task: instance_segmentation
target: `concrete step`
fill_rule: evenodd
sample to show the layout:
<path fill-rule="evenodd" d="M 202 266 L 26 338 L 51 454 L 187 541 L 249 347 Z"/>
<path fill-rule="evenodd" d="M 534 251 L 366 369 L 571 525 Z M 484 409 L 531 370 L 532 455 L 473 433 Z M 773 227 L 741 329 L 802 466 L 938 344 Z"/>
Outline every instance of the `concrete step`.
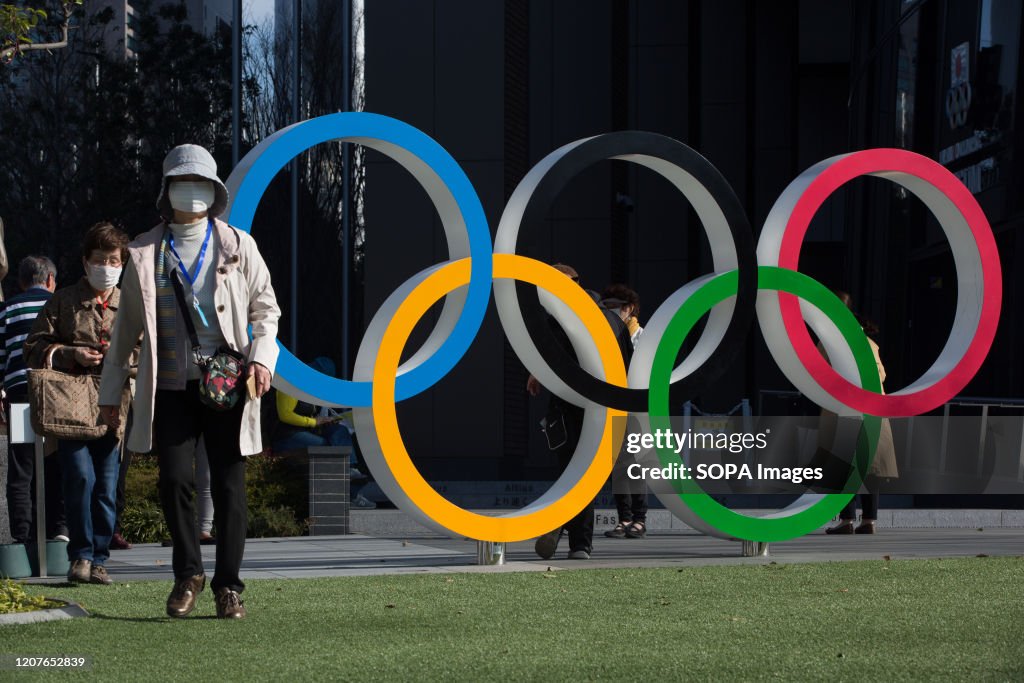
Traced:
<path fill-rule="evenodd" d="M 484 480 L 480 481 L 430 481 L 431 486 L 449 501 L 465 509 L 516 510 L 532 503 L 551 488 L 551 481 L 504 481 Z M 788 504 L 792 496 L 757 494 L 732 493 L 714 496 L 720 503 L 732 509 L 775 509 L 781 504 Z M 386 502 L 388 498 L 374 481 L 363 486 L 359 481 L 354 481 L 352 490 L 377 503 Z M 890 508 L 910 508 L 914 497 L 901 495 L 882 495 L 882 506 Z M 604 486 L 595 499 L 595 507 L 615 509 L 615 502 L 610 483 Z M 664 510 L 664 505 L 652 494 L 648 499 L 649 508 Z"/>
<path fill-rule="evenodd" d="M 883 528 L 917 529 L 928 528 L 967 529 L 1024 528 L 1024 510 L 956 509 L 899 509 L 880 511 L 877 526 Z M 423 526 L 402 511 L 393 509 L 363 510 L 353 509 L 350 513 L 352 533 L 381 537 L 412 537 L 437 536 L 436 532 Z M 689 531 L 693 529 L 663 509 L 649 511 L 647 523 L 650 531 Z M 613 508 L 596 508 L 595 513 L 595 532 L 603 532 L 617 524 L 617 511 Z M 493 516 L 508 513 L 506 509 L 475 509 L 478 514 Z M 763 510 L 738 510 L 745 514 L 762 515 L 769 511 Z"/>

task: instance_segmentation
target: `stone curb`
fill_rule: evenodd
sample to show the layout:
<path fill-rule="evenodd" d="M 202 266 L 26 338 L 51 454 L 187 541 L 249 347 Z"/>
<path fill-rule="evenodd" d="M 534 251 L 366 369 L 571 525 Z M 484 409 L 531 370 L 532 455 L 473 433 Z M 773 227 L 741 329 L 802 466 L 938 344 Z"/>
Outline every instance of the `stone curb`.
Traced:
<path fill-rule="evenodd" d="M 22 612 L 0 615 L 0 626 L 19 624 L 37 623 L 70 619 L 80 617 L 88 617 L 89 613 L 77 603 L 54 598 L 46 598 L 53 601 L 65 603 L 63 607 L 26 612 Z"/>

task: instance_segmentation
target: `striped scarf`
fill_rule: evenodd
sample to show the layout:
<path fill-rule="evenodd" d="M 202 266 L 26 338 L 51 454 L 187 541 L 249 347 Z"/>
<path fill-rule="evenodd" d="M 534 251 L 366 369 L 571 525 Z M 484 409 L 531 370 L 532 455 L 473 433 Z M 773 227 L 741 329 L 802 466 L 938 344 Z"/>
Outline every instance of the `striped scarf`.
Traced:
<path fill-rule="evenodd" d="M 166 230 L 156 254 L 156 267 L 155 271 L 157 312 L 157 377 L 158 385 L 176 383 L 178 376 L 178 365 L 176 347 L 176 330 L 177 308 L 176 297 L 171 280 L 172 275 L 167 268 L 167 257 L 169 253 L 168 236 L 170 232 Z"/>

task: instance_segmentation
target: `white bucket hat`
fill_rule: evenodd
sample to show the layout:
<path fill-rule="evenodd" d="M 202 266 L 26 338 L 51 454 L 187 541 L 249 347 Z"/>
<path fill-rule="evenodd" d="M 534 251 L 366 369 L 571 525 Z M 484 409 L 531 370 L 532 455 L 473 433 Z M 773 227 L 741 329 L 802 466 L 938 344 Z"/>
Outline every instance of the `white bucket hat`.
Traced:
<path fill-rule="evenodd" d="M 196 175 L 211 181 L 215 189 L 215 198 L 207 213 L 211 217 L 218 217 L 226 210 L 228 199 L 228 191 L 217 175 L 217 165 L 211 154 L 203 147 L 192 144 L 184 144 L 173 148 L 167 155 L 163 163 L 163 178 L 156 206 L 161 216 L 168 220 L 173 220 L 173 211 L 170 204 L 167 190 L 170 178 L 175 176 Z"/>

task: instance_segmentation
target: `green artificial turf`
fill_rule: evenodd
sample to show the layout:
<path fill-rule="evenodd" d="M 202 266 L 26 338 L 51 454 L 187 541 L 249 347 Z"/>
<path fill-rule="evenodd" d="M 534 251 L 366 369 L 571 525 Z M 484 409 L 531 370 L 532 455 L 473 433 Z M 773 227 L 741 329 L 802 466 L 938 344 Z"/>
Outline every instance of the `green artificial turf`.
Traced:
<path fill-rule="evenodd" d="M 161 617 L 170 582 L 135 582 L 107 587 L 30 587 L 28 591 L 78 600 L 93 614 L 92 618 L 0 628 L 0 654 L 92 656 L 92 675 L 111 680 L 310 680 L 509 680 L 611 680 L 626 681 L 691 679 L 876 680 L 1024 680 L 1024 558 L 955 559 L 624 570 L 584 570 L 537 573 L 440 574 L 299 580 L 253 580 L 244 594 L 250 617 L 236 622 L 216 620 L 211 592 L 203 592 L 196 613 L 182 621 Z M 46 674 L 80 677 L 80 672 Z"/>

